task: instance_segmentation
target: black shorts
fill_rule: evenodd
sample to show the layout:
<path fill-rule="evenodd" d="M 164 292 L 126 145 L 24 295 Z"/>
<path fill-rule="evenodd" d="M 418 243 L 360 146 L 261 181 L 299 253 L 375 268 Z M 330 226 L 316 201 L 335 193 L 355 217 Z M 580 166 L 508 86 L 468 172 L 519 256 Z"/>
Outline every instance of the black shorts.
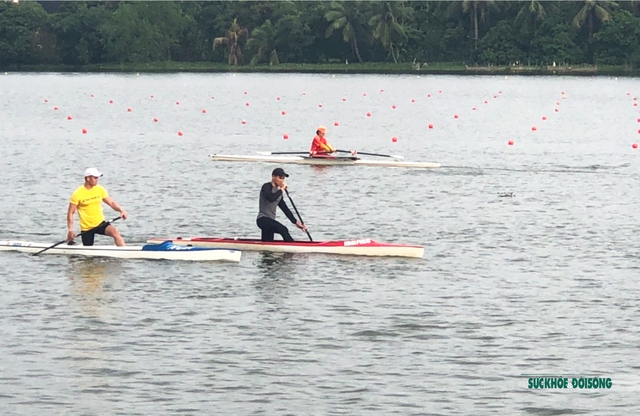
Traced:
<path fill-rule="evenodd" d="M 93 246 L 95 234 L 106 235 L 105 230 L 110 224 L 104 221 L 101 224 L 94 228 L 86 231 L 83 231 L 81 235 L 83 246 Z"/>

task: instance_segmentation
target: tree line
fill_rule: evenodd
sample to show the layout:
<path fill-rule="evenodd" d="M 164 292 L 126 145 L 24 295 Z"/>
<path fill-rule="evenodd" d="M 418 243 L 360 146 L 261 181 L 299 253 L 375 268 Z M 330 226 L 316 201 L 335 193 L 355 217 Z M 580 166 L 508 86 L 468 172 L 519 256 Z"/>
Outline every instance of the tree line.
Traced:
<path fill-rule="evenodd" d="M 518 1 L 376 1 L 316 2 L 294 1 L 148 2 L 60 2 L 55 5 L 30 1 L 6 0 L 0 4 L 0 66 L 5 68 L 26 65 L 64 65 L 79 66 L 108 63 L 191 62 L 220 62 L 235 66 L 285 63 L 380 62 L 455 63 L 471 65 L 552 64 L 607 64 L 633 67 L 640 63 L 640 1 L 619 2 L 590 0 L 549 2 L 532 0 Z"/>

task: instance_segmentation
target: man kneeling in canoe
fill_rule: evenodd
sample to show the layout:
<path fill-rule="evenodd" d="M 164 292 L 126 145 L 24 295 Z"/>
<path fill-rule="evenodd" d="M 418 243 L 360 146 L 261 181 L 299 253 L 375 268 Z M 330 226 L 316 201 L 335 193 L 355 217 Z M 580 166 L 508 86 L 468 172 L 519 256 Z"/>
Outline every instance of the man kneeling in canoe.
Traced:
<path fill-rule="evenodd" d="M 95 168 L 87 168 L 84 174 L 84 184 L 75 190 L 70 199 L 67 215 L 68 234 L 67 238 L 70 242 L 77 237 L 73 231 L 73 225 L 74 215 L 77 210 L 80 222 L 82 242 L 84 246 L 93 246 L 95 234 L 107 235 L 113 238 L 116 246 L 125 246 L 125 242 L 117 229 L 111 224 L 105 221 L 101 203 L 104 202 L 116 211 L 120 213 L 122 219 L 127 219 L 127 212 L 121 208 L 118 203 L 111 198 L 105 188 L 98 184 L 98 179 L 104 175 Z"/>
<path fill-rule="evenodd" d="M 284 241 L 290 242 L 295 240 L 291 236 L 287 227 L 275 220 L 276 214 L 276 206 L 280 208 L 291 222 L 296 225 L 299 229 L 306 230 L 307 228 L 304 224 L 297 220 L 286 204 L 283 198 L 287 185 L 284 178 L 289 177 L 282 168 L 273 169 L 271 182 L 265 183 L 261 188 L 259 200 L 259 212 L 256 222 L 258 226 L 262 231 L 261 237 L 261 241 L 266 242 L 274 241 L 274 234 L 280 234 Z"/>

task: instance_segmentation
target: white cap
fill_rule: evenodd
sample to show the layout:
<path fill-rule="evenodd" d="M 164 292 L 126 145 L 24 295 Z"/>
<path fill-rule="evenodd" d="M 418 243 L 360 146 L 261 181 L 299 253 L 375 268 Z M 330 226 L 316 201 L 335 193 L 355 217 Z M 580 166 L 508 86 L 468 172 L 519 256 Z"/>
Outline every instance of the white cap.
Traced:
<path fill-rule="evenodd" d="M 87 176 L 96 177 L 101 177 L 104 175 L 95 168 L 87 168 L 84 173 L 84 177 L 89 177 Z"/>

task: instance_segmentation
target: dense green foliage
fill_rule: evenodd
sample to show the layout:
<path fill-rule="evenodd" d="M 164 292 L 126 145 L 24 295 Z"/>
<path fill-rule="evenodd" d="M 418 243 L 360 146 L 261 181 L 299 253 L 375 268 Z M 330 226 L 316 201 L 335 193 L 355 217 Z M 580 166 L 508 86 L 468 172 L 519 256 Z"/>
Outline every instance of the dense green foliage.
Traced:
<path fill-rule="evenodd" d="M 347 63 L 406 63 L 418 68 L 445 62 L 476 66 L 511 66 L 519 64 L 545 66 L 587 64 L 638 66 L 640 61 L 640 8 L 637 1 L 618 2 L 590 0 L 573 2 L 466 0 L 455 2 L 350 1 L 346 2 L 238 1 L 204 2 L 63 2 L 57 7 L 30 1 L 0 2 L 0 67 L 6 68 L 24 65 L 61 65 L 78 66 L 147 64 L 160 62 L 217 63 L 236 66 Z"/>

